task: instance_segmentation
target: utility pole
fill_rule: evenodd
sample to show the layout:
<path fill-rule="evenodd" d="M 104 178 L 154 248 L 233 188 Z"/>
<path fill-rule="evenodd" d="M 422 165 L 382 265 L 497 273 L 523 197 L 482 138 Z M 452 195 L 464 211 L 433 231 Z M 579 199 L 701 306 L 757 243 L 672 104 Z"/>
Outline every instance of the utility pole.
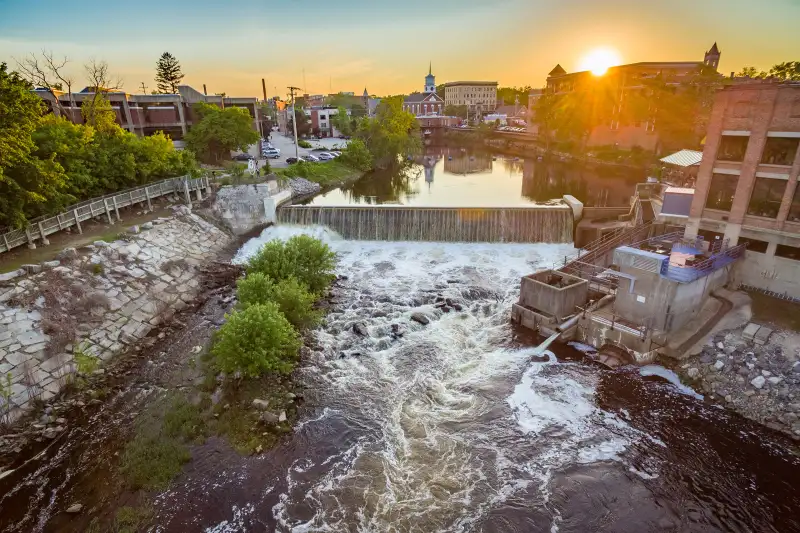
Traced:
<path fill-rule="evenodd" d="M 296 158 L 299 159 L 299 150 L 298 141 L 296 119 L 297 121 L 295 106 L 295 92 L 301 89 L 293 86 L 289 86 L 288 89 L 290 90 L 291 102 L 292 115 L 291 115 L 293 127 L 295 145 L 296 153 Z"/>
<path fill-rule="evenodd" d="M 147 93 L 147 88 L 144 82 L 141 82 L 142 93 L 146 95 Z"/>

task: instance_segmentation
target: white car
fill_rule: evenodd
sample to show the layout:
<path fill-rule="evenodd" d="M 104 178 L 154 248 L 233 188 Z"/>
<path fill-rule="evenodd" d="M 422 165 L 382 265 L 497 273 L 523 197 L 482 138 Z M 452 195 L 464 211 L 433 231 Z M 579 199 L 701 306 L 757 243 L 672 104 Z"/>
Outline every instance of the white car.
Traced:
<path fill-rule="evenodd" d="M 329 153 L 323 152 L 317 155 L 320 161 L 327 161 L 331 160 L 335 158 L 335 156 Z"/>
<path fill-rule="evenodd" d="M 300 156 L 300 158 L 307 162 L 318 162 L 321 160 L 320 159 L 313 155 L 309 154 L 304 156 Z"/>
<path fill-rule="evenodd" d="M 264 150 L 262 152 L 262 156 L 266 158 L 274 159 L 278 159 L 280 156 L 280 149 L 276 149 L 272 148 L 274 149 L 270 149 Z"/>
<path fill-rule="evenodd" d="M 335 157 L 337 157 L 341 156 L 341 152 L 337 150 L 332 150 L 334 151 L 329 151 L 328 153 Z"/>

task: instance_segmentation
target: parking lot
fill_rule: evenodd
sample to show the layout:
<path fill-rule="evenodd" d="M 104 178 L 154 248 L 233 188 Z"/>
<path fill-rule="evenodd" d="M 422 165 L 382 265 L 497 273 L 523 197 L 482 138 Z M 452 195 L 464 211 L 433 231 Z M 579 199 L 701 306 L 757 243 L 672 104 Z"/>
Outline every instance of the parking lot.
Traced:
<path fill-rule="evenodd" d="M 296 152 L 293 137 L 287 137 L 273 130 L 269 140 L 274 147 L 280 150 L 280 158 L 276 159 L 269 159 L 270 166 L 274 168 L 282 168 L 287 167 L 286 158 L 291 157 L 296 157 L 296 153 L 300 156 L 316 153 L 314 148 L 317 148 L 316 152 L 334 149 L 337 147 L 342 148 L 347 144 L 348 140 L 337 138 L 325 138 L 317 140 L 309 140 L 313 147 L 312 149 L 298 147 Z M 261 165 L 265 160 L 260 154 L 258 145 L 253 145 L 246 152 L 258 158 Z"/>

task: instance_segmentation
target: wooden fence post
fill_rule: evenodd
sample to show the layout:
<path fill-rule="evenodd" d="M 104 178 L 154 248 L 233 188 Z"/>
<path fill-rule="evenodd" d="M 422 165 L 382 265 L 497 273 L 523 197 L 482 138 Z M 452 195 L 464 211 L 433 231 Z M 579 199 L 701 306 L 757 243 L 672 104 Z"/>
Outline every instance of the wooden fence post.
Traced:
<path fill-rule="evenodd" d="M 73 215 L 77 229 L 79 234 L 83 234 L 82 229 L 79 218 L 77 209 L 76 209 L 74 210 L 73 211 Z"/>
<path fill-rule="evenodd" d="M 145 194 L 147 202 L 149 212 L 153 211 L 151 200 L 151 198 L 148 187 L 145 187 Z"/>
<path fill-rule="evenodd" d="M 121 218 L 119 212 L 117 203 L 116 196 L 113 196 L 112 199 L 113 204 L 115 213 L 116 213 L 116 217 L 118 221 L 121 221 Z"/>
<path fill-rule="evenodd" d="M 192 204 L 189 187 L 188 183 L 188 179 L 184 179 L 183 182 L 184 193 L 185 199 L 186 204 L 191 208 Z"/>

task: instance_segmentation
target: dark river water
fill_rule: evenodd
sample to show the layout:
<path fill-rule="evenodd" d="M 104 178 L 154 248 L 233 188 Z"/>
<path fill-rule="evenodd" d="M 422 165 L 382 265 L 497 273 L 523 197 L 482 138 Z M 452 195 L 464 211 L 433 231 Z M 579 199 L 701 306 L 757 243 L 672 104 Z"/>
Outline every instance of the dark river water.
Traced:
<path fill-rule="evenodd" d="M 276 227 L 247 243 L 236 257 L 242 262 L 265 241 L 307 231 L 327 240 L 340 257 L 339 273 L 347 276 L 324 326 L 315 333 L 315 347 L 298 375 L 308 392 L 296 429 L 279 447 L 257 456 L 241 458 L 216 438 L 193 450 L 193 460 L 168 491 L 155 496 L 155 532 L 372 532 L 377 533 L 500 532 L 800 532 L 800 463 L 789 440 L 657 378 L 642 376 L 637 368 L 601 370 L 584 359 L 581 346 L 551 345 L 558 357 L 543 363 L 530 361 L 538 341 L 509 325 L 509 307 L 518 297 L 519 278 L 571 251 L 571 245 L 463 244 L 344 241 L 321 228 Z M 42 487 L 28 503 L 24 523 L 4 523 L 8 532 L 59 531 L 40 511 L 58 500 L 85 501 L 69 477 L 79 478 L 80 457 L 111 465 L 113 456 L 67 449 L 51 455 L 25 482 Z M 463 311 L 444 313 L 432 306 L 439 296 L 461 304 Z M 25 502 L 0 495 L 0 514 L 6 505 L 25 506 Z M 424 312 L 431 320 L 426 326 L 410 320 L 412 312 Z M 368 337 L 353 333 L 356 322 L 368 329 Z M 86 427 L 87 432 L 100 435 L 99 428 Z"/>
<path fill-rule="evenodd" d="M 598 168 L 589 167 L 582 163 L 516 158 L 488 152 L 450 148 L 427 147 L 424 156 L 417 158 L 411 168 L 397 173 L 378 172 L 368 175 L 352 184 L 316 197 L 308 203 L 312 205 L 379 204 L 387 203 L 420 206 L 452 206 L 507 207 L 546 202 L 571 193 L 587 206 L 606 207 L 628 206 L 636 183 L 644 182 L 646 177 L 641 170 Z"/>

